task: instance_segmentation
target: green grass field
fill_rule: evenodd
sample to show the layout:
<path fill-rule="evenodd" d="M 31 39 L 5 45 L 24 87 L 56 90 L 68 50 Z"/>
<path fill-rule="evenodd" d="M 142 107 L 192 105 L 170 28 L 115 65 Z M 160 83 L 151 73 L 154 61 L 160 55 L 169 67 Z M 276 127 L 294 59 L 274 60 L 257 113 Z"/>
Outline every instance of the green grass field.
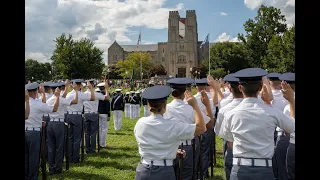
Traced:
<path fill-rule="evenodd" d="M 138 151 L 138 146 L 133 133 L 133 130 L 138 118 L 131 120 L 129 118 L 125 118 L 123 113 L 123 117 L 122 126 L 118 132 L 114 132 L 113 117 L 111 112 L 111 119 L 109 123 L 109 128 L 107 136 L 107 148 L 101 150 L 100 153 L 85 155 L 85 161 L 81 163 L 74 164 L 70 164 L 69 172 L 63 171 L 63 174 L 57 175 L 50 175 L 47 172 L 47 179 L 52 180 L 64 179 L 65 180 L 133 180 L 135 176 L 135 171 L 136 167 L 140 160 L 140 157 Z M 226 180 L 223 165 L 222 141 L 219 136 L 216 138 L 217 146 L 217 164 L 214 168 L 214 177 L 207 178 L 210 180 Z M 142 118 L 143 114 L 143 108 L 141 108 L 140 113 Z M 169 102 L 173 99 L 169 97 L 168 102 Z M 65 164 L 63 164 L 63 170 L 65 170 Z M 41 172 L 38 178 L 41 179 Z M 195 90 L 192 92 L 195 93 Z M 47 169 L 48 172 L 48 166 Z"/>

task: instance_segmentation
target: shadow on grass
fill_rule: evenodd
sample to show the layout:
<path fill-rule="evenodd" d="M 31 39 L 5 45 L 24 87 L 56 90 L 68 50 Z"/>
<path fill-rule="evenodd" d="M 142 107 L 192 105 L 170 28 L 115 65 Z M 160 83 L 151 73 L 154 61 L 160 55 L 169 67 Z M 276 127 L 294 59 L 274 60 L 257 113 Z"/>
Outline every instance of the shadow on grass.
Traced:
<path fill-rule="evenodd" d="M 108 135 L 121 135 L 128 136 L 132 136 L 132 134 L 126 133 L 122 133 L 116 132 L 114 133 L 108 133 Z"/>
<path fill-rule="evenodd" d="M 138 148 L 128 147 L 115 147 L 109 146 L 108 148 L 108 145 L 106 149 L 107 151 L 110 150 L 116 150 L 131 151 L 135 151 L 136 152 Z"/>
<path fill-rule="evenodd" d="M 106 158 L 117 159 L 122 158 L 120 159 L 125 158 L 135 157 L 139 158 L 139 155 L 138 154 L 136 155 L 128 153 L 122 153 L 111 151 L 100 151 L 100 152 L 95 154 L 91 154 L 87 157 L 93 157 Z"/>
<path fill-rule="evenodd" d="M 98 169 L 102 168 L 109 167 L 115 168 L 121 170 L 126 170 L 135 171 L 136 169 L 136 164 L 132 164 L 132 166 L 121 164 L 117 162 L 113 161 L 106 162 L 96 161 L 86 161 L 86 162 L 80 165 L 80 167 L 83 166 L 91 166 Z"/>
<path fill-rule="evenodd" d="M 84 172 L 77 172 L 73 171 L 65 172 L 64 170 L 63 174 L 55 175 L 47 175 L 47 180 L 55 179 L 62 180 L 67 178 L 71 179 L 82 180 L 111 180 L 111 179 L 105 176 L 96 174 L 93 174 L 89 172 L 88 173 Z M 42 178 L 40 174 L 39 176 L 40 178 L 38 179 L 42 179 Z"/>

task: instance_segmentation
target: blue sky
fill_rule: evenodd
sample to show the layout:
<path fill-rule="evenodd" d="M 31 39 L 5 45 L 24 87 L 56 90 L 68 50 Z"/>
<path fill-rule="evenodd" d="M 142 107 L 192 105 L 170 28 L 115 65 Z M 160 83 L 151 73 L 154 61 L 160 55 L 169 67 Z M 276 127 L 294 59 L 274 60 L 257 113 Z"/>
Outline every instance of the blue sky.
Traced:
<path fill-rule="evenodd" d="M 196 10 L 198 26 L 198 39 L 202 42 L 210 29 L 210 42 L 237 41 L 237 33 L 244 33 L 243 25 L 245 21 L 256 16 L 257 10 L 262 4 L 279 8 L 286 17 L 288 25 L 293 24 L 295 17 L 295 0 L 63 0 L 25 0 L 26 24 L 26 38 L 25 59 L 31 58 L 43 62 L 50 62 L 50 58 L 55 47 L 54 39 L 63 33 L 72 35 L 74 39 L 87 38 L 91 39 L 95 44 L 99 48 L 105 52 L 103 56 L 105 62 L 107 63 L 107 51 L 109 47 L 115 40 L 120 44 L 136 44 L 140 29 L 142 32 L 142 44 L 147 44 L 167 41 L 167 30 L 169 11 L 178 10 L 181 17 L 185 17 L 185 10 Z"/>

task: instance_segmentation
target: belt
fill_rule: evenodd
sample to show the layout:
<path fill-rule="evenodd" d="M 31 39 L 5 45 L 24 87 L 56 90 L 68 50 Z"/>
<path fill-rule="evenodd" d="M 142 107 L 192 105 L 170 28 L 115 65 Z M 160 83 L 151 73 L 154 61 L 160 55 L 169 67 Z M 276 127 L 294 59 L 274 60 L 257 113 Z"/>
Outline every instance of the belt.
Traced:
<path fill-rule="evenodd" d="M 272 160 L 270 159 L 262 159 L 246 158 L 233 158 L 233 165 L 235 165 L 242 166 L 240 165 L 247 166 L 253 166 L 268 167 L 272 167 Z"/>
<path fill-rule="evenodd" d="M 98 112 L 89 111 L 85 111 L 85 113 L 98 114 Z"/>
<path fill-rule="evenodd" d="M 62 118 L 50 118 L 50 122 L 64 122 L 64 119 Z"/>
<path fill-rule="evenodd" d="M 183 145 L 192 145 L 192 140 L 187 140 L 185 141 L 181 141 L 180 144 L 183 143 Z"/>
<path fill-rule="evenodd" d="M 41 128 L 37 127 L 27 127 L 26 126 L 25 131 L 41 131 Z"/>
<path fill-rule="evenodd" d="M 142 159 L 140 162 L 147 165 L 162 166 L 173 166 L 173 160 L 154 160 Z"/>
<path fill-rule="evenodd" d="M 67 114 L 82 114 L 82 112 L 76 111 L 72 112 L 74 111 L 68 111 Z"/>
<path fill-rule="evenodd" d="M 278 131 L 277 134 L 279 136 L 285 136 L 285 132 L 283 131 Z"/>

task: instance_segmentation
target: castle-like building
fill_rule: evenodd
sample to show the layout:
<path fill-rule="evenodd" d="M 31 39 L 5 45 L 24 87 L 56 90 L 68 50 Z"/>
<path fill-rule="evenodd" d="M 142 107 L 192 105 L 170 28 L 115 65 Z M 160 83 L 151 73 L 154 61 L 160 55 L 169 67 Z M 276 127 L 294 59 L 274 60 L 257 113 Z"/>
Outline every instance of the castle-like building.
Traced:
<path fill-rule="evenodd" d="M 168 42 L 160 42 L 157 44 L 139 45 L 139 51 L 147 52 L 150 53 L 152 60 L 155 64 L 160 64 L 164 66 L 167 72 L 167 75 L 170 75 L 180 77 L 191 77 L 190 68 L 198 66 L 203 60 L 208 59 L 209 55 L 209 43 L 205 44 L 200 48 L 202 41 L 198 41 L 198 33 L 196 13 L 195 10 L 186 10 L 186 18 L 181 18 L 178 11 L 169 11 L 168 28 Z M 116 64 L 118 60 L 124 60 L 131 53 L 137 50 L 137 45 L 120 45 L 115 41 L 108 49 L 108 65 Z M 211 47 L 214 43 L 210 43 Z"/>

